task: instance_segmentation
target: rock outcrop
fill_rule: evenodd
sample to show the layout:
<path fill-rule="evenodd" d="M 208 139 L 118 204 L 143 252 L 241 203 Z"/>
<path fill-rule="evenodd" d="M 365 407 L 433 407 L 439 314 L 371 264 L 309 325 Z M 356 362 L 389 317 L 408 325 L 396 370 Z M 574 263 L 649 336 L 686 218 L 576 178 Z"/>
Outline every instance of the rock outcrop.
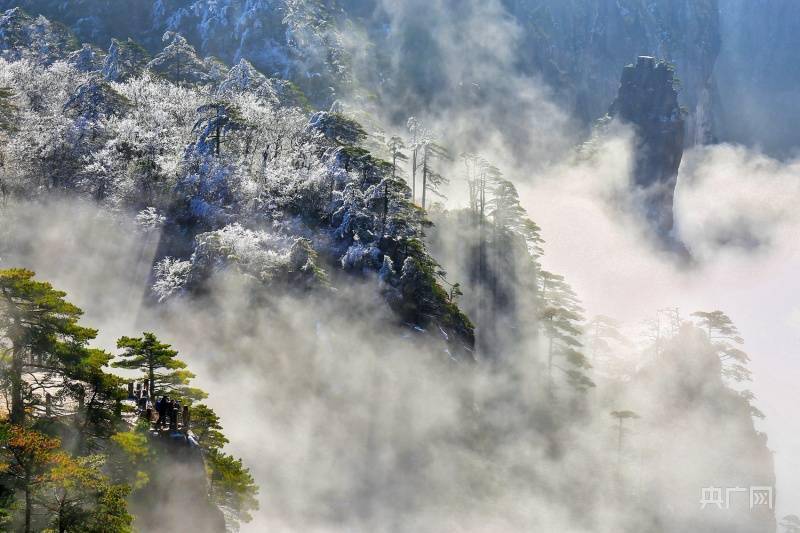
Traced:
<path fill-rule="evenodd" d="M 590 0 L 530 0 L 504 2 L 523 28 L 521 62 L 525 68 L 540 75 L 561 94 L 567 97 L 577 116 L 590 123 L 604 114 L 618 87 L 618 68 L 640 55 L 659 57 L 675 65 L 682 87 L 680 102 L 687 110 L 687 145 L 700 144 L 712 141 L 715 136 L 713 110 L 716 105 L 714 70 L 722 39 L 719 24 L 718 0 L 652 0 L 648 1 Z"/>
<path fill-rule="evenodd" d="M 164 431 L 160 433 L 152 432 L 149 441 L 156 463 L 148 485 L 141 491 L 134 494 L 131 505 L 137 517 L 137 526 L 144 531 L 193 531 L 197 533 L 224 533 L 226 529 L 224 516 L 221 510 L 209 500 L 209 484 L 203 457 L 201 450 L 194 439 L 186 438 L 182 433 Z"/>
<path fill-rule="evenodd" d="M 635 128 L 635 147 L 633 177 L 633 184 L 639 205 L 647 219 L 660 237 L 669 241 L 673 227 L 673 200 L 679 168 L 683 154 L 686 127 L 683 110 L 679 104 L 673 67 L 667 63 L 648 56 L 641 56 L 635 64 L 624 67 L 618 94 L 609 111 L 609 115 Z"/>
<path fill-rule="evenodd" d="M 767 444 L 767 437 L 754 427 L 753 409 L 747 394 L 730 387 L 723 378 L 723 368 L 715 348 L 708 340 L 707 333 L 691 326 L 684 326 L 677 336 L 664 344 L 662 352 L 645 364 L 627 386 L 619 404 L 632 407 L 640 417 L 629 439 L 629 450 L 637 450 L 628 460 L 634 469 L 637 460 L 652 467 L 642 471 L 638 488 L 629 487 L 632 493 L 631 504 L 648 518 L 630 530 L 654 532 L 701 531 L 705 533 L 763 533 L 776 531 L 774 504 L 776 478 L 772 453 Z M 751 505 L 751 491 L 765 494 L 772 490 L 772 502 L 755 498 Z M 719 502 L 702 505 L 702 500 Z"/>

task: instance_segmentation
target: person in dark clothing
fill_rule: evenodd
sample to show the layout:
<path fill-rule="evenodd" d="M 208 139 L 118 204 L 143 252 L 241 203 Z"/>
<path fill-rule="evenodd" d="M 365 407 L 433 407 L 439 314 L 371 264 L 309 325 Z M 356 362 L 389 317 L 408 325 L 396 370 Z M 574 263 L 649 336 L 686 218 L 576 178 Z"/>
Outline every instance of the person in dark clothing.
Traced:
<path fill-rule="evenodd" d="M 168 412 L 169 410 L 169 430 L 173 431 L 177 430 L 177 407 L 176 409 L 177 402 L 173 400 L 169 402 Z"/>
<path fill-rule="evenodd" d="M 158 415 L 157 428 L 160 428 L 164 426 L 166 421 L 168 402 L 169 404 L 169 398 L 165 395 L 157 402 L 156 407 Z"/>
<path fill-rule="evenodd" d="M 178 400 L 176 400 L 174 404 L 175 421 L 175 425 L 176 431 L 180 421 L 182 412 L 182 406 Z"/>

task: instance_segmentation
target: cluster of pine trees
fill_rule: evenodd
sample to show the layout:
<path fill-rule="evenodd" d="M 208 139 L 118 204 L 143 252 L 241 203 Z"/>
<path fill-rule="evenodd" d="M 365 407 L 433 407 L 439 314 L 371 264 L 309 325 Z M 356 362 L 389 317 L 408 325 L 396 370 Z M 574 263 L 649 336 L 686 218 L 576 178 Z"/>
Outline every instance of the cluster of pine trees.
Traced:
<path fill-rule="evenodd" d="M 207 393 L 189 385 L 193 376 L 176 352 L 149 332 L 138 338 L 121 337 L 117 356 L 90 345 L 98 332 L 79 323 L 82 311 L 66 299 L 66 294 L 35 278 L 33 272 L 21 269 L 0 270 L 0 392 L 7 406 L 0 422 L 0 488 L 3 526 L 28 532 L 51 528 L 56 531 L 117 532 L 133 531 L 134 519 L 127 506 L 141 500 L 157 502 L 157 490 L 149 482 L 159 466 L 154 449 L 157 438 L 150 436 L 149 423 L 140 423 L 127 397 L 127 379 L 111 372 L 111 367 L 136 371 L 149 382 L 152 395 L 168 395 L 193 408 L 191 429 L 197 437 L 210 480 L 207 501 L 221 507 L 234 522 L 250 519 L 249 511 L 257 508 L 257 487 L 243 463 L 221 451 L 227 442 L 214 410 L 199 402 Z"/>

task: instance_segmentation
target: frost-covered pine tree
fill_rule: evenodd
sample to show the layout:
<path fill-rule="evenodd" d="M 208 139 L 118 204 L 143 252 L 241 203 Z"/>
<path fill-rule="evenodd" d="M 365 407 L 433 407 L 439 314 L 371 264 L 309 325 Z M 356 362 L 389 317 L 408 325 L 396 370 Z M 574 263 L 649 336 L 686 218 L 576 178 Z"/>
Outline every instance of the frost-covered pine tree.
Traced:
<path fill-rule="evenodd" d="M 194 47 L 190 45 L 184 37 L 174 32 L 166 32 L 162 40 L 168 43 L 163 50 L 150 61 L 148 67 L 154 71 L 162 74 L 175 83 L 192 83 L 209 81 L 205 65 L 198 55 Z"/>

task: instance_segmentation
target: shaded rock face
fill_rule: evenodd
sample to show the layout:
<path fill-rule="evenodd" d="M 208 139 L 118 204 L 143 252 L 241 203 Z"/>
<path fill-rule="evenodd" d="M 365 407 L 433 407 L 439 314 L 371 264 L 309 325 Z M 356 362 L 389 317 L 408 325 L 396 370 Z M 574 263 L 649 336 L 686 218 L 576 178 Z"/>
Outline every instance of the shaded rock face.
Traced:
<path fill-rule="evenodd" d="M 673 69 L 667 63 L 658 61 L 654 57 L 641 56 L 635 64 L 624 68 L 618 95 L 609 110 L 609 115 L 624 123 L 632 125 L 635 131 L 635 147 L 633 177 L 633 183 L 642 211 L 660 237 L 668 239 L 673 228 L 673 201 L 678 173 L 683 154 L 686 126 L 683 112 L 679 104 Z"/>
<path fill-rule="evenodd" d="M 151 436 L 150 443 L 157 460 L 153 475 L 147 486 L 132 496 L 131 507 L 137 517 L 137 527 L 143 531 L 163 532 L 174 531 L 192 531 L 198 533 L 222 533 L 226 531 L 224 514 L 209 499 L 208 481 L 202 454 L 200 448 L 176 434 L 174 438 L 165 432 L 157 436 Z"/>

